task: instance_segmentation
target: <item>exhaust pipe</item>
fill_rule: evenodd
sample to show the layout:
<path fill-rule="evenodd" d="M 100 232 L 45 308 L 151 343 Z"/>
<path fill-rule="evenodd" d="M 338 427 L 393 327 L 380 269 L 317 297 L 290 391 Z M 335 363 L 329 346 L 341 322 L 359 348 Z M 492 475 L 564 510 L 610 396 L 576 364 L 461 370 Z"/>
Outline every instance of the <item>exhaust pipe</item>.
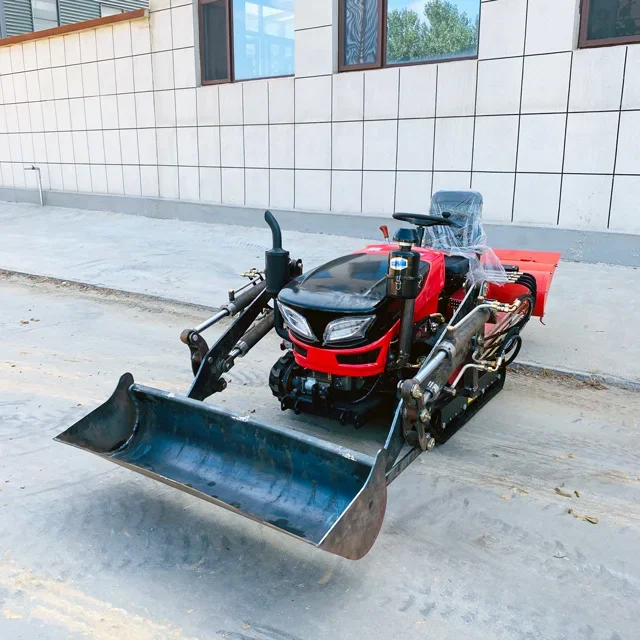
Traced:
<path fill-rule="evenodd" d="M 394 299 L 401 299 L 403 302 L 400 329 L 398 358 L 396 364 L 396 368 L 401 368 L 409 362 L 413 338 L 415 301 L 418 295 L 420 279 L 419 275 L 420 265 L 420 254 L 410 248 L 419 242 L 418 233 L 413 229 L 400 228 L 395 235 L 393 240 L 399 244 L 399 248 L 389 252 L 389 256 L 387 276 L 387 297 Z"/>

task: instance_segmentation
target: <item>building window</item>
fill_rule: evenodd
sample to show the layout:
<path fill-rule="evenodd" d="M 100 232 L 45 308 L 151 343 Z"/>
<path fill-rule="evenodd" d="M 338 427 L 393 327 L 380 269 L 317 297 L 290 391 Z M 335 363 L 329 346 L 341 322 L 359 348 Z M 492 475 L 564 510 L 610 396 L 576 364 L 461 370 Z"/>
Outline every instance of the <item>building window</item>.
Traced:
<path fill-rule="evenodd" d="M 59 25 L 58 9 L 57 0 L 31 0 L 33 28 L 34 31 L 39 31 L 58 27 Z"/>
<path fill-rule="evenodd" d="M 640 0 L 582 0 L 581 10 L 580 47 L 602 46 L 640 42 Z"/>
<path fill-rule="evenodd" d="M 294 75 L 294 43 L 293 0 L 199 0 L 202 76 L 202 84 Z"/>
<path fill-rule="evenodd" d="M 125 11 L 121 8 L 106 4 L 100 3 L 100 17 L 104 17 L 121 14 Z"/>
<path fill-rule="evenodd" d="M 340 32 L 339 65 L 340 70 L 361 69 L 434 62 L 445 60 L 477 58 L 480 8 L 480 0 L 340 0 L 339 28 Z"/>

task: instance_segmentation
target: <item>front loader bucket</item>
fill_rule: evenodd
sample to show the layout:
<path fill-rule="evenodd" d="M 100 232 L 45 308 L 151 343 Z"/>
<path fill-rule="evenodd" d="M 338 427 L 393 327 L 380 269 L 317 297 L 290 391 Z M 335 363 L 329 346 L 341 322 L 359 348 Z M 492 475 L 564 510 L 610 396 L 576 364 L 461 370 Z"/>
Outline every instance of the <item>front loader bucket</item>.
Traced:
<path fill-rule="evenodd" d="M 372 546 L 380 530 L 386 506 L 385 451 L 381 450 L 374 458 L 284 427 L 265 424 L 205 403 L 135 384 L 131 374 L 124 374 L 110 399 L 57 437 L 58 441 L 89 451 L 127 468 L 294 536 L 324 550 L 354 560 L 363 557 Z"/>

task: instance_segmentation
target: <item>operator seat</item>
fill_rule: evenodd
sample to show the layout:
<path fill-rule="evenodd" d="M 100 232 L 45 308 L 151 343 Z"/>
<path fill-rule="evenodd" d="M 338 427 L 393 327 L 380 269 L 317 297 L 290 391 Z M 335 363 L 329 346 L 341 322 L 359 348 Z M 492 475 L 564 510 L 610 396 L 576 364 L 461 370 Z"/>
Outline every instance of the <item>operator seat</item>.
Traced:
<path fill-rule="evenodd" d="M 481 224 L 483 201 L 482 195 L 478 192 L 469 190 L 449 191 L 443 190 L 435 193 L 432 198 L 430 209 L 430 215 L 448 218 L 453 224 L 449 226 L 432 226 L 424 227 L 422 246 L 444 251 L 450 255 L 445 255 L 445 278 L 458 278 L 466 275 L 470 268 L 469 257 L 477 254 L 484 243 L 483 231 Z"/>

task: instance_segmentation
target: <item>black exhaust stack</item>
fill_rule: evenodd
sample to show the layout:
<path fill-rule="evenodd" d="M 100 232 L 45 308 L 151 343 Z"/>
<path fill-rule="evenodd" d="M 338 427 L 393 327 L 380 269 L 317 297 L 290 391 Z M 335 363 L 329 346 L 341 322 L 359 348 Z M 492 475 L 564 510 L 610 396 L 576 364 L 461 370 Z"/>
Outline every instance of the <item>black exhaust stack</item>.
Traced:
<path fill-rule="evenodd" d="M 265 252 L 266 290 L 274 299 L 274 323 L 277 334 L 283 339 L 288 340 L 289 336 L 287 331 L 284 326 L 280 311 L 277 304 L 277 296 L 282 289 L 289 281 L 291 277 L 290 258 L 290 253 L 282 248 L 282 238 L 281 229 L 276 219 L 268 209 L 265 213 L 265 220 L 271 229 L 272 235 L 272 248 Z"/>
<path fill-rule="evenodd" d="M 399 248 L 391 251 L 389 257 L 387 279 L 387 297 L 403 300 L 397 367 L 403 367 L 409 361 L 413 336 L 415 301 L 419 291 L 420 278 L 419 274 L 420 266 L 420 254 L 412 249 L 412 245 L 419 244 L 419 236 L 415 229 L 400 228 L 396 233 L 393 240 L 399 244 Z"/>
<path fill-rule="evenodd" d="M 290 278 L 290 253 L 282 248 L 282 236 L 280 227 L 276 219 L 270 211 L 265 211 L 265 220 L 271 229 L 272 235 L 272 248 L 265 252 L 266 284 L 266 291 L 275 297 L 288 282 Z"/>

